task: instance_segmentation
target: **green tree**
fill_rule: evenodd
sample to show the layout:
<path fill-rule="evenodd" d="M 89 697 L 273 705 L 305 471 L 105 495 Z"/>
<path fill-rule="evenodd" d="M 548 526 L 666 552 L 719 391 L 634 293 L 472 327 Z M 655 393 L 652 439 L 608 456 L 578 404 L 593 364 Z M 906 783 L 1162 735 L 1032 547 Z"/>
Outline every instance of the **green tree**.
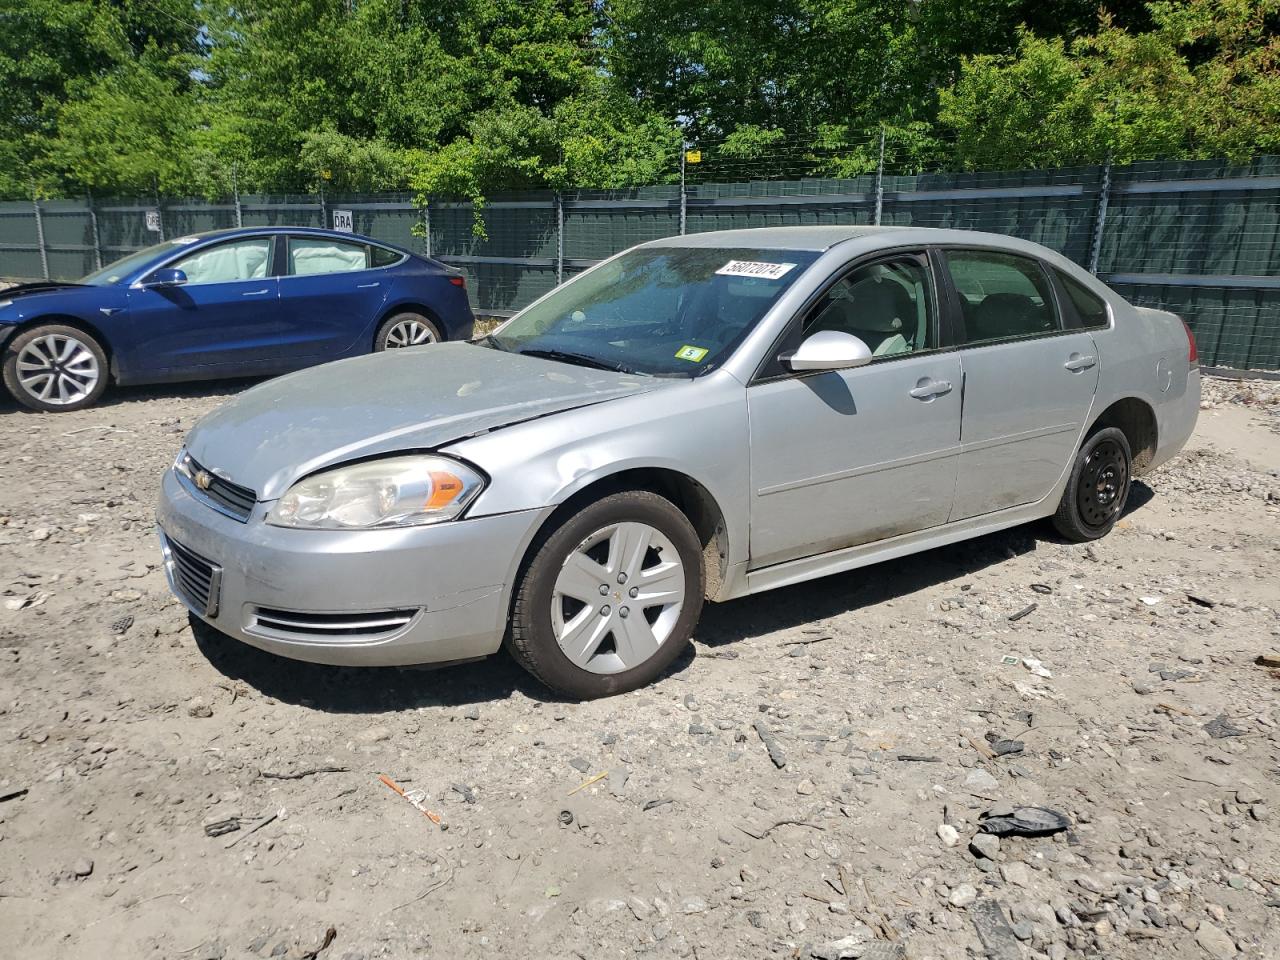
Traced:
<path fill-rule="evenodd" d="M 1069 43 L 1060 39 L 1044 40 L 1024 31 L 1014 54 L 1000 56 L 982 55 L 966 59 L 957 83 L 941 92 L 940 124 L 955 137 L 954 159 L 967 168 L 1048 166 L 1113 158 L 1119 162 L 1158 157 L 1227 157 L 1239 159 L 1280 148 L 1280 39 L 1274 31 L 1280 0 L 1187 0 L 1148 4 L 1152 29 L 1133 33 L 1105 15 L 1097 32 Z"/>
<path fill-rule="evenodd" d="M 201 54 L 196 0 L 147 0 L 146 4 L 119 0 L 5 0 L 0 5 L 0 195 L 25 195 L 33 178 L 51 192 L 67 186 L 85 187 L 49 156 L 50 143 L 59 135 L 63 107 L 81 98 L 106 95 L 96 85 L 111 81 L 115 74 L 152 70 L 167 78 L 170 87 L 186 90 L 194 83 L 188 71 Z M 119 78 L 116 91 L 134 96 L 150 85 L 135 76 Z"/>

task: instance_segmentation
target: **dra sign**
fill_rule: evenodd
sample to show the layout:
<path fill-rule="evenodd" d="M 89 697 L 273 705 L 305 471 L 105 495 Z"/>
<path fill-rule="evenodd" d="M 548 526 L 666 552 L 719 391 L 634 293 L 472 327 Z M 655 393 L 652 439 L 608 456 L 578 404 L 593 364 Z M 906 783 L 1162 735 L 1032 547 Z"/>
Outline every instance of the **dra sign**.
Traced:
<path fill-rule="evenodd" d="M 160 233 L 162 229 L 160 211 L 157 209 L 149 209 L 145 211 L 145 226 L 147 231 Z"/>
<path fill-rule="evenodd" d="M 348 210 L 333 210 L 333 227 L 334 231 L 354 233 L 352 211 Z"/>

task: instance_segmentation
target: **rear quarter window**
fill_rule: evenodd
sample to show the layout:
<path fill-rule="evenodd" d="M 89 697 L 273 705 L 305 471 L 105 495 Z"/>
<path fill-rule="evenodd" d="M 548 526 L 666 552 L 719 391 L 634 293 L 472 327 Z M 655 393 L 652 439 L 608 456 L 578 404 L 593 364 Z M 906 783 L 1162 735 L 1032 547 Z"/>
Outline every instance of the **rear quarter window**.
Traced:
<path fill-rule="evenodd" d="M 371 245 L 371 265 L 374 267 L 380 267 L 389 266 L 399 262 L 403 259 L 405 255 L 399 251 L 386 248 L 375 245 Z"/>
<path fill-rule="evenodd" d="M 1082 327 L 1106 327 L 1109 321 L 1106 303 L 1099 297 L 1088 290 L 1084 286 L 1061 271 L 1056 271 L 1060 282 L 1067 295 L 1069 303 L 1074 310 Z"/>

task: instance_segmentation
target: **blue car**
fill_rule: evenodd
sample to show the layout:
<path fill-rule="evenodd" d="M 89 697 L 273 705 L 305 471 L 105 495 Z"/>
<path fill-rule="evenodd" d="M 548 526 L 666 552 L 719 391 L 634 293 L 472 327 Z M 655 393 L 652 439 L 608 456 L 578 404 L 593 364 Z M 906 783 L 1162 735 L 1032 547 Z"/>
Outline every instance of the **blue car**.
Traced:
<path fill-rule="evenodd" d="M 40 411 L 71 411 L 95 403 L 110 382 L 128 384 L 278 374 L 311 365 L 381 350 L 471 337 L 474 321 L 462 275 L 445 265 L 381 241 L 319 229 L 277 227 L 224 230 L 177 238 L 134 253 L 76 282 L 35 282 L 0 290 L 0 340 L 4 383 L 19 402 Z"/>

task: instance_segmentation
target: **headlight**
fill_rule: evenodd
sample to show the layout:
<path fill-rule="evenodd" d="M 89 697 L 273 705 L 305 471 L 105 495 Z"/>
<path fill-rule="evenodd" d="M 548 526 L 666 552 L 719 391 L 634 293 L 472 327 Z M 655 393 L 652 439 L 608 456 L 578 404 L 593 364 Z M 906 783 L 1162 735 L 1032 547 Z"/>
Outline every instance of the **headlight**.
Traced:
<path fill-rule="evenodd" d="M 450 459 L 434 456 L 402 456 L 375 460 L 330 470 L 307 478 L 293 485 L 268 513 L 267 522 L 277 526 L 318 529 L 360 529 L 411 526 L 446 521 L 457 517 L 483 488 L 483 478 L 471 468 Z"/>

